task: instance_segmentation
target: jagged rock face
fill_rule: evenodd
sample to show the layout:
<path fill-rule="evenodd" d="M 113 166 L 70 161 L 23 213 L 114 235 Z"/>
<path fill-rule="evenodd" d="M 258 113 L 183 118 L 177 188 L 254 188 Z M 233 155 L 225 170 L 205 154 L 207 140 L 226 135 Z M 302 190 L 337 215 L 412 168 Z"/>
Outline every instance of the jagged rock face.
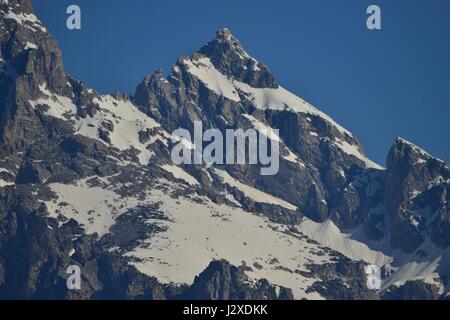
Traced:
<path fill-rule="evenodd" d="M 386 205 L 390 213 L 392 222 L 391 235 L 393 244 L 408 252 L 416 250 L 430 236 L 434 243 L 443 247 L 449 247 L 449 221 L 448 194 L 450 171 L 445 163 L 432 157 L 421 149 L 405 140 L 398 138 L 391 149 L 388 156 L 386 195 Z"/>
<path fill-rule="evenodd" d="M 361 276 L 364 272 L 365 263 L 360 261 L 356 262 L 352 261 L 344 256 L 337 255 L 337 263 L 326 264 L 322 265 L 312 265 L 311 268 L 310 274 L 323 280 L 314 283 L 310 290 L 316 290 L 329 300 L 352 300 L 356 299 L 360 300 L 377 300 L 381 297 L 377 293 L 367 288 L 366 282 L 366 278 Z"/>
<path fill-rule="evenodd" d="M 276 288 L 270 285 L 267 281 L 261 280 L 256 284 L 252 286 L 249 285 L 249 280 L 243 271 L 224 260 L 210 262 L 212 263 L 195 279 L 193 285 L 180 297 L 184 299 L 201 300 L 251 300 L 276 300 L 280 299 L 285 300 L 293 300 L 291 289 L 282 288 Z"/>
<path fill-rule="evenodd" d="M 367 238 L 380 242 L 390 238 L 395 246 L 410 253 L 420 246 L 422 263 L 434 264 L 434 260 L 427 261 L 424 245 L 428 239 L 442 250 L 431 257 L 438 259 L 445 255 L 450 242 L 448 205 L 449 168 L 411 144 L 398 139 L 390 151 L 387 171 L 367 159 L 358 140 L 329 117 L 278 85 L 266 67 L 248 55 L 239 42 L 227 29 L 218 31 L 216 37 L 191 56 L 179 58 L 166 79 L 161 71 L 145 78 L 132 97 L 120 94 L 100 95 L 64 73 L 60 51 L 55 41 L 35 16 L 31 1 L 0 0 L 0 298 L 135 299 L 288 299 L 294 298 L 373 299 L 386 297 L 383 293 L 371 293 L 365 286 L 364 266 L 371 261 L 372 248 L 345 250 L 354 235 L 343 241 L 337 233 L 350 229 L 363 245 Z M 184 127 L 193 133 L 194 121 L 201 121 L 204 129 L 279 129 L 280 169 L 275 176 L 261 176 L 259 165 L 174 165 L 171 160 L 171 131 Z M 408 277 L 392 280 L 393 290 L 382 288 L 392 296 L 408 296 L 405 287 L 421 297 L 436 298 L 436 293 L 420 281 L 413 290 Z M 65 269 L 69 263 L 82 266 L 84 285 L 82 291 L 68 291 L 65 285 Z M 316 236 L 330 247 L 298 232 L 297 227 L 312 220 L 326 227 L 331 219 L 336 228 Z M 450 273 L 441 264 L 436 271 L 442 279 Z M 186 252 L 200 255 L 195 261 Z M 189 276 L 175 281 L 181 273 Z M 338 251 L 347 252 L 352 260 Z"/>
<path fill-rule="evenodd" d="M 0 120 L 2 152 L 10 153 L 16 151 L 22 151 L 33 141 L 39 138 L 45 140 L 50 131 L 41 118 L 41 113 L 30 105 L 29 101 L 38 99 L 41 95 L 40 85 L 46 84 L 47 89 L 58 94 L 70 96 L 71 92 L 63 69 L 61 53 L 55 41 L 48 33 L 46 29 L 34 14 L 31 0 L 25 1 L 12 1 L 0 3 L 0 46 L 1 50 L 0 63 Z"/>
<path fill-rule="evenodd" d="M 420 281 L 408 281 L 407 283 L 397 288 L 393 288 L 384 294 L 383 299 L 385 300 L 436 300 L 440 298 L 439 289 L 435 286 L 431 284 L 424 283 Z"/>
<path fill-rule="evenodd" d="M 237 79 L 255 88 L 278 88 L 278 85 L 275 81 L 272 75 L 268 70 L 266 66 L 252 58 L 242 47 L 239 41 L 233 36 L 229 30 L 225 28 L 218 31 L 216 37 L 213 41 L 206 43 L 199 51 L 200 53 L 210 58 L 214 66 L 224 74 Z"/>
<path fill-rule="evenodd" d="M 95 237 L 84 235 L 82 227 L 73 220 L 69 220 L 59 227 L 57 220 L 45 218 L 45 207 L 30 212 L 23 200 L 19 203 L 9 204 L 2 200 L 1 207 L 10 207 L 10 212 L 0 215 L 0 298 L 18 299 L 165 299 L 171 292 L 176 293 L 176 288 L 165 288 L 155 280 L 145 276 L 125 264 L 110 254 L 102 252 Z M 68 290 L 66 283 L 67 275 L 66 270 L 69 265 L 79 265 L 82 269 L 82 289 L 78 291 Z M 6 202 L 21 196 L 19 193 L 7 195 Z"/>

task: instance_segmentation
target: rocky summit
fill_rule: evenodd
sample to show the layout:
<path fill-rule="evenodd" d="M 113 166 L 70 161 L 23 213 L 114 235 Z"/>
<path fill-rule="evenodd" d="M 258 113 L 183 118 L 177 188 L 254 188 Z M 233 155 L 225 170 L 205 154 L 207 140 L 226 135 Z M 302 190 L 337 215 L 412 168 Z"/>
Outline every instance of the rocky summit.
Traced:
<path fill-rule="evenodd" d="M 65 73 L 58 44 L 35 14 L 31 0 L 0 0 L 0 299 L 444 299 L 448 297 L 450 226 L 449 202 L 450 170 L 447 164 L 404 139 L 396 138 L 387 157 L 387 169 L 369 160 L 356 137 L 328 116 L 281 86 L 282 79 L 275 80 L 268 67 L 251 56 L 228 29 L 219 30 L 214 38 L 190 56 L 179 57 L 166 77 L 160 70 L 144 78 L 132 96 L 120 94 L 102 95 Z M 239 164 L 213 165 L 175 165 L 171 159 L 174 129 L 184 128 L 193 133 L 195 121 L 201 121 L 205 129 L 216 129 L 223 133 L 228 129 L 278 129 L 280 160 L 278 174 L 271 176 L 260 175 L 260 165 Z M 67 287 L 67 267 L 76 265 L 81 271 L 81 288 L 74 290 Z M 379 267 L 381 280 L 379 289 L 368 286 L 368 265 Z"/>

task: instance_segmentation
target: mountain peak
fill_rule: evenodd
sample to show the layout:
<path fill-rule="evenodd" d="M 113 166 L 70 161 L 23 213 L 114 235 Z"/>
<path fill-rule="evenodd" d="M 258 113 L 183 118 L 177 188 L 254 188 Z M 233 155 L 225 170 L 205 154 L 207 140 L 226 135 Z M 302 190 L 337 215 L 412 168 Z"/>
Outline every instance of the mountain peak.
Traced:
<path fill-rule="evenodd" d="M 426 151 L 415 144 L 405 139 L 397 136 L 394 142 L 393 148 L 398 149 L 404 149 L 408 151 L 409 153 L 413 153 L 421 156 L 425 158 L 435 158 L 432 156 L 427 152 Z"/>
<path fill-rule="evenodd" d="M 241 44 L 239 40 L 232 35 L 231 31 L 227 28 L 222 28 L 216 32 L 216 37 L 211 41 L 205 44 L 198 52 L 209 58 L 215 67 L 224 74 L 249 85 L 256 88 L 278 88 L 278 84 L 275 82 L 274 78 L 265 65 L 259 62 L 248 54 Z"/>
<path fill-rule="evenodd" d="M 391 170 L 398 170 L 399 167 L 404 168 L 418 168 L 422 166 L 432 164 L 433 167 L 438 168 L 447 167 L 446 163 L 442 160 L 432 155 L 420 147 L 413 143 L 407 140 L 397 136 L 389 152 L 387 161 L 388 165 L 388 169 L 391 168 Z"/>
<path fill-rule="evenodd" d="M 7 8 L 9 12 L 11 10 L 23 12 L 28 14 L 30 13 L 34 13 L 33 5 L 31 0 L 0 0 L 0 11 L 8 11 L 6 10 Z"/>
<path fill-rule="evenodd" d="M 223 28 L 216 31 L 216 39 L 221 40 L 228 40 L 233 36 L 231 32 L 228 28 Z"/>

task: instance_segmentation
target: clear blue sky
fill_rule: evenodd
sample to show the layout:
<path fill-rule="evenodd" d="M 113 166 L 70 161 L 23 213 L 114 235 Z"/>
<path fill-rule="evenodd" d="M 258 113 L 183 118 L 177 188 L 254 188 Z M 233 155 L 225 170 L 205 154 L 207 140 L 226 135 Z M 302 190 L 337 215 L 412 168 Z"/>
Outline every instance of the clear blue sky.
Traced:
<path fill-rule="evenodd" d="M 386 155 L 395 137 L 400 136 L 412 141 L 443 160 L 450 161 L 450 0 L 281 0 L 276 1 L 254 0 L 176 0 L 34 0 L 38 15 L 58 41 L 63 51 L 66 72 L 104 93 L 115 91 L 132 93 L 144 76 L 161 67 L 166 74 L 179 55 L 188 55 L 198 50 L 203 43 L 213 38 L 217 29 L 227 26 L 254 57 L 268 65 L 278 82 L 328 114 L 359 137 L 369 156 L 381 164 L 385 164 Z M 66 29 L 66 7 L 71 4 L 80 5 L 82 12 L 82 31 L 70 31 Z M 378 4 L 382 10 L 382 31 L 369 31 L 366 27 L 366 8 L 371 4 Z"/>

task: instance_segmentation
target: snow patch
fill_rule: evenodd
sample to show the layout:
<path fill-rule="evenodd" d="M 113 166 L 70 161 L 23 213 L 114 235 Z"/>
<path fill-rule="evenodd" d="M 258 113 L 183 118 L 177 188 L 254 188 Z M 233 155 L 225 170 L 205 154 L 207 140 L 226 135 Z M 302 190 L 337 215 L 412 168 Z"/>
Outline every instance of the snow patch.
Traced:
<path fill-rule="evenodd" d="M 10 11 L 3 17 L 6 19 L 10 19 L 14 20 L 19 24 L 24 26 L 34 32 L 38 31 L 37 30 L 37 29 L 45 33 L 47 30 L 42 24 L 40 20 L 33 14 L 29 14 L 21 12 L 17 13 L 12 12 L 14 11 Z"/>
<path fill-rule="evenodd" d="M 334 143 L 334 145 L 338 147 L 345 153 L 353 156 L 365 163 L 367 169 L 368 168 L 373 168 L 379 170 L 384 170 L 384 168 L 369 159 L 364 155 L 362 154 L 357 145 L 350 144 L 349 142 L 343 140 L 337 139 L 336 139 Z"/>
<path fill-rule="evenodd" d="M 187 67 L 188 72 L 196 77 L 219 96 L 223 96 L 233 101 L 238 102 L 242 101 L 239 93 L 248 100 L 252 101 L 255 106 L 260 109 L 285 110 L 296 112 L 309 114 L 320 117 L 333 125 L 342 133 L 352 136 L 350 132 L 338 124 L 330 117 L 302 99 L 280 86 L 277 88 L 254 88 L 244 83 L 232 78 L 226 76 L 216 69 L 208 57 L 202 57 L 196 61 L 192 58 L 187 58 L 182 61 Z"/>
<path fill-rule="evenodd" d="M 271 204 L 280 206 L 290 210 L 296 211 L 297 207 L 284 200 L 275 197 L 271 195 L 252 187 L 242 183 L 228 174 L 226 171 L 214 168 L 214 172 L 222 179 L 222 182 L 238 189 L 242 192 L 248 197 L 257 202 Z"/>
<path fill-rule="evenodd" d="M 38 48 L 36 44 L 30 42 L 26 42 L 24 49 L 25 50 L 33 49 L 37 49 Z"/>
<path fill-rule="evenodd" d="M 306 271 L 304 265 L 311 262 L 319 264 L 329 261 L 329 257 L 325 252 L 323 256 L 315 253 L 323 251 L 315 245 L 311 244 L 285 233 L 289 227 L 272 223 L 265 218 L 251 214 L 240 209 L 213 203 L 208 198 L 203 198 L 202 204 L 182 197 L 173 200 L 166 192 L 157 190 L 148 195 L 149 199 L 161 204 L 159 210 L 167 215 L 170 220 L 163 220 L 149 219 L 148 223 L 152 223 L 162 226 L 166 231 L 154 235 L 126 255 L 138 259 L 134 264 L 138 270 L 150 276 L 154 276 L 164 283 L 190 284 L 197 275 L 206 268 L 213 259 L 225 259 L 238 266 L 244 264 L 253 269 L 245 273 L 252 279 L 266 278 L 272 284 L 292 288 L 295 298 L 321 299 L 317 293 L 306 294 L 306 289 L 317 279 L 304 277 L 292 271 L 299 270 Z"/>
<path fill-rule="evenodd" d="M 161 166 L 161 168 L 170 173 L 176 178 L 184 181 L 190 185 L 199 185 L 200 183 L 193 176 L 189 174 L 178 166 L 170 165 L 166 165 Z"/>
<path fill-rule="evenodd" d="M 54 94 L 49 91 L 46 84 L 42 84 L 39 87 L 41 93 L 46 97 L 35 100 L 30 102 L 30 103 L 34 109 L 39 105 L 45 105 L 49 107 L 49 109 L 45 111 L 45 115 L 50 116 L 64 120 L 68 120 L 68 118 L 76 114 L 77 108 L 70 98 Z"/>
<path fill-rule="evenodd" d="M 45 202 L 51 217 L 57 218 L 59 212 L 68 219 L 72 218 L 84 226 L 87 234 L 91 234 L 96 233 L 101 236 L 109 232 L 110 228 L 118 217 L 129 209 L 135 207 L 143 202 L 133 197 L 125 198 L 113 191 L 98 187 L 90 187 L 84 179 L 79 181 L 75 184 L 68 184 L 54 183 L 49 185 L 52 191 L 57 194 L 58 199 Z"/>
<path fill-rule="evenodd" d="M 256 130 L 257 130 L 262 134 L 268 135 L 268 138 L 272 140 L 277 142 L 281 142 L 280 138 L 271 127 L 265 124 L 251 115 L 247 114 L 243 114 L 242 116 L 248 119 Z"/>
<path fill-rule="evenodd" d="M 0 188 L 13 185 L 16 183 L 13 182 L 8 182 L 0 178 Z"/>
<path fill-rule="evenodd" d="M 234 101 L 239 102 L 240 98 L 235 88 L 228 78 L 214 67 L 209 58 L 201 58 L 197 61 L 193 61 L 192 59 L 186 59 L 182 61 L 187 67 L 188 72 L 195 76 L 207 86 L 210 90 L 214 91 L 217 95 L 222 96 Z"/>
<path fill-rule="evenodd" d="M 243 114 L 242 116 L 248 119 L 256 130 L 258 130 L 261 134 L 265 134 L 268 135 L 268 138 L 274 141 L 276 141 L 280 143 L 283 143 L 289 155 L 283 156 L 283 160 L 284 159 L 291 162 L 296 163 L 303 167 L 305 166 L 300 160 L 284 143 L 278 135 L 274 132 L 273 128 L 265 124 L 251 115 L 247 114 Z"/>

